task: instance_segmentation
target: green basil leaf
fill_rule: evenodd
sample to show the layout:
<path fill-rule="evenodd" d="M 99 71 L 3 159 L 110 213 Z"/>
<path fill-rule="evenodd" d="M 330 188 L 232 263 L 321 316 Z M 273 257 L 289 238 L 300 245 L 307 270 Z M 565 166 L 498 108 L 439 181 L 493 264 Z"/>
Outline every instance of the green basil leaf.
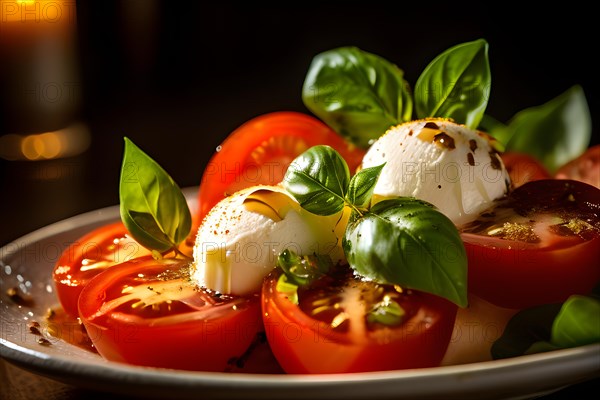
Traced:
<path fill-rule="evenodd" d="M 281 268 L 287 277 L 287 281 L 298 286 L 306 286 L 323 276 L 333 267 L 333 262 L 328 255 L 319 255 L 315 254 L 307 255 L 299 255 L 291 250 L 287 249 L 278 254 L 277 266 Z"/>
<path fill-rule="evenodd" d="M 120 211 L 122 220 L 132 237 L 142 245 L 153 250 L 164 251 L 174 248 L 188 236 L 191 228 L 191 215 L 185 198 L 180 189 L 172 179 L 159 165 L 127 138 L 125 138 L 125 149 L 120 180 Z"/>
<path fill-rule="evenodd" d="M 592 129 L 590 111 L 583 90 L 580 86 L 575 85 L 559 96 L 540 106 L 528 108 L 517 113 L 509 122 L 510 138 L 506 144 L 507 151 L 512 151 L 528 153 L 541 161 L 550 172 L 555 172 L 559 167 L 583 153 L 590 143 Z"/>
<path fill-rule="evenodd" d="M 477 128 L 484 114 L 488 101 L 491 84 L 491 76 L 488 55 L 488 43 L 482 39 L 461 44 L 447 50 L 435 58 L 425 69 L 419 77 L 415 86 L 415 103 L 416 113 L 418 118 L 434 117 L 451 118 L 457 122 L 462 123 L 473 129 Z"/>
<path fill-rule="evenodd" d="M 342 47 L 316 55 L 309 68 L 302 90 L 302 99 L 307 108 L 340 134 L 359 146 L 367 147 L 390 127 L 399 123 L 411 120 L 413 105 L 409 86 L 403 77 L 403 71 L 385 59 L 354 47 Z"/>
<path fill-rule="evenodd" d="M 553 325 L 552 332 L 552 342 L 558 346 L 566 348 L 600 342 L 600 302 L 597 298 L 575 295 L 569 298 L 564 304 Z"/>
<path fill-rule="evenodd" d="M 449 219 L 430 204 L 413 198 L 396 198 L 382 201 L 372 206 L 369 212 L 362 217 L 349 222 L 343 241 L 343 245 L 349 265 L 361 275 L 380 283 L 395 284 L 441 296 L 463 307 L 467 305 L 467 259 L 463 243 L 455 226 Z"/>
<path fill-rule="evenodd" d="M 378 166 L 363 169 L 354 175 L 351 179 L 346 197 L 350 203 L 359 208 L 363 208 L 369 205 L 376 183 L 385 164 L 385 163 Z"/>
<path fill-rule="evenodd" d="M 288 168 L 284 177 L 283 185 L 288 192 L 293 195 L 303 208 L 312 213 L 325 216 L 335 214 L 343 209 L 346 194 L 350 179 L 349 169 L 344 159 L 333 148 L 323 145 L 319 145 L 310 148 L 295 159 Z"/>
<path fill-rule="evenodd" d="M 289 281 L 288 277 L 282 273 L 277 282 L 276 289 L 279 293 L 285 294 L 292 303 L 297 305 L 299 303 L 298 292 L 297 294 L 298 287 L 297 285 Z"/>
<path fill-rule="evenodd" d="M 564 348 L 570 348 L 600 342 L 600 301 L 596 298 L 577 295 L 573 295 L 563 304 L 552 325 L 552 330 L 550 340 L 535 343 L 527 350 L 527 354 L 554 350 Z"/>
<path fill-rule="evenodd" d="M 478 130 L 485 132 L 492 136 L 496 140 L 491 143 L 495 149 L 499 152 L 504 152 L 506 149 L 505 145 L 509 140 L 512 135 L 507 125 L 491 116 L 485 113 L 479 125 Z"/>
<path fill-rule="evenodd" d="M 403 322 L 406 312 L 396 301 L 389 299 L 384 299 L 384 300 L 374 305 L 372 309 L 367 314 L 367 323 L 372 324 L 379 323 L 388 326 L 395 326 L 400 324 Z"/>
<path fill-rule="evenodd" d="M 507 324 L 501 336 L 492 344 L 491 351 L 492 358 L 497 359 L 516 357 L 525 354 L 532 345 L 537 342 L 550 340 L 552 324 L 561 307 L 560 303 L 556 304 L 548 304 L 521 310 L 512 317 Z"/>

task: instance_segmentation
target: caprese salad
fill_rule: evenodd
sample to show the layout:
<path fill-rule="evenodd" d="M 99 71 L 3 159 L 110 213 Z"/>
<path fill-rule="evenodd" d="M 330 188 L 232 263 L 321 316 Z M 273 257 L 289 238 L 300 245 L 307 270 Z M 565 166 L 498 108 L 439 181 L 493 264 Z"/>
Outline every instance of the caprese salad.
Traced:
<path fill-rule="evenodd" d="M 95 230 L 65 250 L 52 274 L 64 312 L 80 320 L 96 350 L 108 360 L 153 367 L 208 371 L 240 371 L 260 342 L 269 348 L 282 371 L 297 374 L 338 373 L 432 367 L 600 342 L 600 302 L 593 292 L 600 279 L 600 195 L 598 147 L 587 149 L 591 136 L 590 117 L 582 90 L 578 85 L 545 105 L 523 111 L 505 125 L 484 114 L 491 81 L 486 40 L 476 40 L 447 49 L 427 66 L 412 91 L 399 68 L 380 57 L 353 47 L 338 48 L 315 56 L 303 86 L 303 101 L 314 115 L 285 111 L 261 115 L 238 128 L 220 145 L 203 173 L 198 195 L 198 209 L 192 212 L 173 178 L 126 137 L 120 184 L 121 221 Z M 545 314 L 543 335 L 524 337 L 523 321 L 540 324 L 536 309 Z M 475 338 L 473 329 L 488 332 L 491 325 L 498 331 L 494 337 Z"/>

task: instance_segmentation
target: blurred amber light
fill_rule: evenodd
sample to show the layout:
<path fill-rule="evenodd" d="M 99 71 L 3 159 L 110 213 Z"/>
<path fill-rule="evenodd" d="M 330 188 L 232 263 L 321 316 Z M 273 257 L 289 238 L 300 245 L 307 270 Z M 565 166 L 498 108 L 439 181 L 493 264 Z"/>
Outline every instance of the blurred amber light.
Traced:
<path fill-rule="evenodd" d="M 9 22 L 49 22 L 53 23 L 61 21 L 64 22 L 68 20 L 72 21 L 75 17 L 75 6 L 76 2 L 73 0 L 0 0 L 0 22 L 4 23 Z"/>
<path fill-rule="evenodd" d="M 9 161 L 24 160 L 35 161 L 62 158 L 76 155 L 82 153 L 89 147 L 91 139 L 89 131 L 86 125 L 82 123 L 75 123 L 67 127 L 59 130 L 37 134 L 25 135 L 10 134 L 0 137 L 0 157 Z"/>

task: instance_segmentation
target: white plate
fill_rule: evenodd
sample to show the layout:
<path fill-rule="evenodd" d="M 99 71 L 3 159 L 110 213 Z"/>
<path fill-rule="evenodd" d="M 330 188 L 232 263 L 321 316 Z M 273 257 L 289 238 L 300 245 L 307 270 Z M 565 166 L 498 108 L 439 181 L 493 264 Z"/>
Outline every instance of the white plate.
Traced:
<path fill-rule="evenodd" d="M 38 337 L 30 333 L 28 324 L 32 321 L 43 321 L 47 309 L 58 304 L 51 278 L 52 268 L 62 250 L 72 241 L 94 228 L 119 218 L 119 209 L 115 206 L 84 214 L 50 225 L 23 237 L 0 249 L 0 355 L 13 363 L 36 373 L 77 386 L 116 393 L 158 398 L 189 398 L 196 397 L 222 399 L 317 399 L 400 398 L 420 399 L 431 398 L 460 399 L 530 398 L 552 392 L 568 385 L 600 376 L 600 344 L 502 360 L 425 369 L 351 374 L 321 375 L 292 375 L 191 372 L 137 367 L 106 361 L 96 354 L 57 339 L 48 346 L 40 345 L 37 341 Z M 20 286 L 32 294 L 35 301 L 31 306 L 18 305 L 6 295 L 7 288 Z M 196 188 L 189 188 L 185 192 L 193 208 Z"/>

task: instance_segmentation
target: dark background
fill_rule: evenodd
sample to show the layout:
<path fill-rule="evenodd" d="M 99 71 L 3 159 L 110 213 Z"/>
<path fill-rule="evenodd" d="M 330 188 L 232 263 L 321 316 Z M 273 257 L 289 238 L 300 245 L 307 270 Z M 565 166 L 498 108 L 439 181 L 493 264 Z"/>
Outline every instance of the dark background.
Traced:
<path fill-rule="evenodd" d="M 238 4 L 222 1 L 210 6 L 198 1 L 96 1 L 77 1 L 77 43 L 81 104 L 77 117 L 89 126 L 92 137 L 91 147 L 79 156 L 58 160 L 34 162 L 0 160 L 0 246 L 33 230 L 73 215 L 118 203 L 118 182 L 124 135 L 129 137 L 163 166 L 182 187 L 198 185 L 203 169 L 214 149 L 231 131 L 250 118 L 272 111 L 285 110 L 307 111 L 301 102 L 301 87 L 312 57 L 318 53 L 339 46 L 354 45 L 388 59 L 404 70 L 406 79 L 413 86 L 424 67 L 440 52 L 458 43 L 484 38 L 488 41 L 493 81 L 488 113 L 505 122 L 521 109 L 544 103 L 578 83 L 584 88 L 593 118 L 597 122 L 598 100 L 594 86 L 596 70 L 592 12 L 572 2 L 530 13 L 503 3 L 502 7 L 413 2 L 280 2 L 275 6 L 252 2 Z M 599 143 L 597 129 L 591 142 Z"/>
<path fill-rule="evenodd" d="M 233 129 L 254 116 L 277 110 L 294 110 L 307 112 L 301 100 L 301 87 L 312 57 L 318 53 L 339 46 L 354 45 L 392 61 L 404 70 L 406 79 L 413 87 L 422 70 L 436 55 L 455 44 L 480 38 L 487 39 L 493 80 L 488 113 L 505 122 L 519 110 L 546 102 L 575 84 L 583 85 L 594 120 L 597 114 L 597 94 L 592 91 L 595 70 L 591 14 L 583 9 L 550 9 L 531 15 L 510 7 L 435 5 L 429 2 L 401 3 L 392 7 L 382 2 L 291 2 L 276 6 L 250 2 L 239 5 L 224 1 L 211 6 L 199 1 L 97 1 L 77 1 L 77 18 L 81 105 L 79 116 L 89 126 L 92 136 L 91 148 L 82 155 L 61 160 L 34 162 L 0 160 L 1 201 L 0 220 L 0 244 L 4 244 L 34 229 L 75 214 L 118 203 L 118 182 L 124 135 L 129 137 L 163 166 L 181 186 L 196 186 L 202 171 L 214 149 Z M 599 142 L 597 130 L 592 141 Z"/>

